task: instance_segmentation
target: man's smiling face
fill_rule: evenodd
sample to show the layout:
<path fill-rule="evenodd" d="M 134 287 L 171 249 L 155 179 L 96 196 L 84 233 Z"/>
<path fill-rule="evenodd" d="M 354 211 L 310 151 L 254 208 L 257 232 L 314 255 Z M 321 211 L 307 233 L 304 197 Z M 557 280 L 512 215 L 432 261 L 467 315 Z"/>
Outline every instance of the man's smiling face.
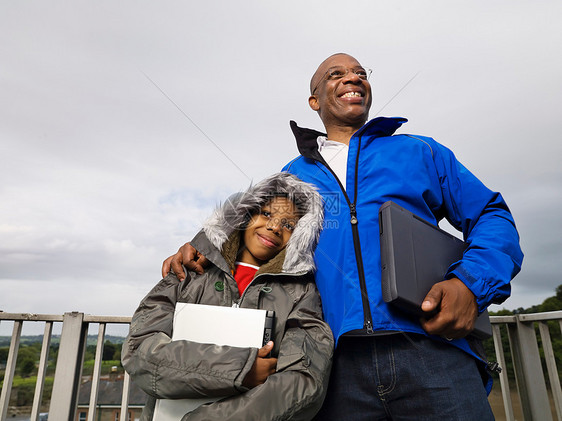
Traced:
<path fill-rule="evenodd" d="M 372 99 L 370 83 L 367 79 L 365 70 L 356 59 L 346 54 L 337 54 L 328 58 L 321 64 L 311 80 L 311 87 L 312 93 L 309 99 L 309 104 L 312 109 L 318 112 L 327 130 L 331 126 L 349 126 L 357 130 L 367 121 Z"/>

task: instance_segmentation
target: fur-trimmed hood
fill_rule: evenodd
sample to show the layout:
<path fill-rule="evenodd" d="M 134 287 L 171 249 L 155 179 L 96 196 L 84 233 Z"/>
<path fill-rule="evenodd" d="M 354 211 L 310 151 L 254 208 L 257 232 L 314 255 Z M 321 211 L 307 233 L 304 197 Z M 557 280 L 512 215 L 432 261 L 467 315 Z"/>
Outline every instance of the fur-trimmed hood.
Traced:
<path fill-rule="evenodd" d="M 220 206 L 203 225 L 203 230 L 207 238 L 214 247 L 222 253 L 226 260 L 231 260 L 225 254 L 225 249 L 231 239 L 235 237 L 236 250 L 239 243 L 240 232 L 244 229 L 251 216 L 275 196 L 283 195 L 296 204 L 303 214 L 298 221 L 292 234 L 285 248 L 277 257 L 282 259 L 282 272 L 291 273 L 309 272 L 314 270 L 314 252 L 323 223 L 323 205 L 321 197 L 314 186 L 302 181 L 292 174 L 283 172 L 272 175 L 252 186 L 246 191 L 233 195 Z"/>

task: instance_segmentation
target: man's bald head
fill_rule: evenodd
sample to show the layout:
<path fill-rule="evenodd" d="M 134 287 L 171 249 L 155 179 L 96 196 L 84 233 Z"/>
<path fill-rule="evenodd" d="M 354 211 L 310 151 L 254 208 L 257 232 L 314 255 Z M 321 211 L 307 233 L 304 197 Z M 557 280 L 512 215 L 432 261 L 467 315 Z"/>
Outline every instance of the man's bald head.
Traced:
<path fill-rule="evenodd" d="M 326 72 L 331 66 L 330 64 L 333 58 L 337 56 L 347 56 L 354 59 L 353 57 L 346 53 L 335 53 L 330 56 L 320 63 L 317 69 L 313 75 L 310 82 L 310 93 L 312 94 L 319 82 Z"/>

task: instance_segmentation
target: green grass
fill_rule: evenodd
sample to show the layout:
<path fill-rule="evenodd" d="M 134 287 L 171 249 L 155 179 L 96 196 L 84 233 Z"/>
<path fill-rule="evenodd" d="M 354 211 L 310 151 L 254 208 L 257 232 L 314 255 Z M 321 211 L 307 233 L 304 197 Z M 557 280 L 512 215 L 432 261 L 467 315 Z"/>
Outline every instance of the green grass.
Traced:
<path fill-rule="evenodd" d="M 110 374 L 112 367 L 117 366 L 117 373 L 122 373 L 123 369 L 119 360 L 110 360 L 106 361 L 102 361 L 101 374 Z M 93 372 L 94 364 L 94 360 L 89 360 L 84 362 L 82 375 L 91 375 Z"/>
<path fill-rule="evenodd" d="M 23 387 L 28 387 L 33 386 L 35 385 L 37 381 L 37 377 L 36 376 L 32 376 L 25 378 L 23 378 L 19 376 L 14 376 L 12 387 L 14 388 Z M 54 377 L 46 377 L 45 380 L 45 385 L 52 385 L 54 380 Z M 3 381 L 2 384 L 3 386 Z"/>

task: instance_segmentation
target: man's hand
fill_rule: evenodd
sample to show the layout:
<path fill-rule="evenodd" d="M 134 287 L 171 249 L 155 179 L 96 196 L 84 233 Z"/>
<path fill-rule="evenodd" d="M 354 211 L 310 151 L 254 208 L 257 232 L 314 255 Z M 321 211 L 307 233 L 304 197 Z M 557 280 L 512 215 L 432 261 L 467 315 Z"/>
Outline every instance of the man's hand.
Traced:
<path fill-rule="evenodd" d="M 163 262 L 162 271 L 162 277 L 165 277 L 170 271 L 174 272 L 180 281 L 185 280 L 186 276 L 182 266 L 184 266 L 189 270 L 195 271 L 196 273 L 200 274 L 204 273 L 204 268 L 208 266 L 209 262 L 207 259 L 188 243 L 186 243 L 180 248 L 176 254 L 169 257 Z"/>
<path fill-rule="evenodd" d="M 244 379 L 242 383 L 245 387 L 252 388 L 264 383 L 268 376 L 276 372 L 277 358 L 267 358 L 267 357 L 273 348 L 273 342 L 269 341 L 265 346 L 259 349 L 257 357 L 251 369 Z"/>
<path fill-rule="evenodd" d="M 426 296 L 422 304 L 422 310 L 428 314 L 427 318 L 420 319 L 422 327 L 427 333 L 442 336 L 448 339 L 456 339 L 466 337 L 473 329 L 478 313 L 476 298 L 464 283 L 457 278 L 453 278 L 435 284 Z"/>

